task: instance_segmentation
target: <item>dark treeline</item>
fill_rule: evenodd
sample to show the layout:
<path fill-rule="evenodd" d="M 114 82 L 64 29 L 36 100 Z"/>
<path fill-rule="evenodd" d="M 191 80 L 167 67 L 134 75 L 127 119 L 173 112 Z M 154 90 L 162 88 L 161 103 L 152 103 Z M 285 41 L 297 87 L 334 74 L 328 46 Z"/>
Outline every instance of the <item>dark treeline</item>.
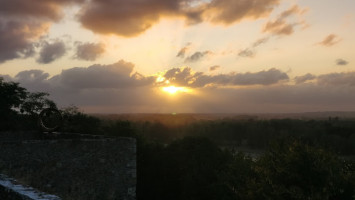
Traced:
<path fill-rule="evenodd" d="M 191 199 L 212 199 L 288 199 L 320 199 L 353 199 L 355 194 L 355 166 L 353 162 L 340 159 L 334 154 L 321 148 L 310 145 L 296 139 L 283 139 L 272 142 L 268 150 L 255 161 L 244 154 L 221 149 L 207 138 L 186 137 L 175 141 L 166 146 L 155 143 L 145 144 L 140 144 L 138 151 L 138 178 L 137 191 L 138 199 L 170 199 L 174 200 Z"/>
<path fill-rule="evenodd" d="M 257 120 L 253 119 L 249 120 L 219 119 L 221 120 L 198 121 L 182 125 L 172 126 L 159 122 L 148 122 L 140 121 L 136 122 L 124 121 L 106 121 L 106 134 L 120 134 L 125 135 L 128 133 L 134 133 L 142 136 L 149 140 L 164 144 L 168 144 L 173 141 L 187 136 L 202 137 L 208 138 L 216 143 L 220 146 L 237 147 L 243 147 L 255 149 L 266 149 L 273 140 L 281 138 L 295 138 L 300 139 L 314 145 L 318 145 L 342 155 L 355 155 L 355 120 L 349 119 L 340 119 L 335 117 L 324 120 L 308 120 L 286 119 Z"/>
<path fill-rule="evenodd" d="M 167 118 L 173 123 L 165 123 L 154 121 L 104 120 L 79 112 L 77 107 L 62 108 L 62 113 L 67 117 L 61 131 L 89 134 L 98 134 L 113 137 L 120 136 L 137 138 L 137 199 L 169 199 L 173 200 L 218 199 L 355 199 L 355 165 L 354 160 L 343 158 L 344 155 L 355 155 L 355 121 L 350 119 L 330 118 L 326 120 L 312 120 L 278 119 L 273 120 L 239 119 L 197 120 L 187 123 L 175 123 L 175 115 Z M 49 94 L 43 93 L 31 93 L 16 83 L 5 82 L 0 78 L 0 131 L 12 132 L 38 129 L 36 121 L 38 112 L 45 107 L 57 107 L 55 103 L 47 98 Z M 262 154 L 256 158 L 252 158 L 241 152 L 237 151 L 240 147 L 254 149 L 263 149 Z M 231 148 L 220 148 L 222 146 Z"/>

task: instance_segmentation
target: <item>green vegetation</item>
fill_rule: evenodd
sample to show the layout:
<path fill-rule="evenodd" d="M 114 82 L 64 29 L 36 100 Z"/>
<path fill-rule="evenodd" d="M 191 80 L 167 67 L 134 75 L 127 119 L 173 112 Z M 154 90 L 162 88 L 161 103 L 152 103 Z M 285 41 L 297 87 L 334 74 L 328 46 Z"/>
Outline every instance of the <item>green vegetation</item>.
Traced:
<path fill-rule="evenodd" d="M 326 120 L 307 120 L 285 119 L 264 120 L 248 119 L 231 119 L 186 121 L 179 123 L 177 119 L 178 115 L 168 115 L 169 122 L 153 121 L 102 120 L 79 112 L 76 107 L 69 107 L 62 110 L 67 120 L 61 131 L 112 136 L 136 137 L 138 143 L 137 158 L 137 199 L 188 199 L 192 200 L 203 199 L 330 199 L 355 199 L 355 161 L 344 156 L 355 156 L 355 120 L 349 119 L 330 118 Z M 34 117 L 43 107 L 56 105 L 47 99 L 47 93 L 30 93 L 16 83 L 7 83 L 0 79 L 1 105 L 1 123 L 0 130 L 32 130 L 35 126 Z M 241 148 L 252 149 L 258 149 L 264 152 L 257 157 L 250 157 L 242 152 L 236 150 Z"/>

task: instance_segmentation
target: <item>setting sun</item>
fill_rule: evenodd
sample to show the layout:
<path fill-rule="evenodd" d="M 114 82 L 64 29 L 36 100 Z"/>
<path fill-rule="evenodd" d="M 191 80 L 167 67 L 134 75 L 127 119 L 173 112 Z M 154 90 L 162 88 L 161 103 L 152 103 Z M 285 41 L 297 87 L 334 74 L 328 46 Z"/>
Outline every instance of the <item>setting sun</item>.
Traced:
<path fill-rule="evenodd" d="M 167 87 L 163 87 L 162 89 L 163 91 L 173 95 L 174 94 L 176 94 L 178 92 L 189 92 L 189 89 L 188 89 L 184 87 L 177 87 L 173 86 L 169 86 Z"/>

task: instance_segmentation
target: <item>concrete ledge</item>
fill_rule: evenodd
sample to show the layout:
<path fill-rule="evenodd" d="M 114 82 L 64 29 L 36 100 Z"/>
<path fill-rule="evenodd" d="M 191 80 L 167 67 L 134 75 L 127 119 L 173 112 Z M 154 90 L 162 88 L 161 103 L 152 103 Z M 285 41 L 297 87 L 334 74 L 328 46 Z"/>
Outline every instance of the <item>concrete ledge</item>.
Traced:
<path fill-rule="evenodd" d="M 56 195 L 63 199 L 87 200 L 102 199 L 117 199 L 132 200 L 136 199 L 136 141 L 132 138 L 123 138 L 87 139 L 88 137 L 83 137 L 86 139 L 66 139 L 26 140 L 22 141 L 18 140 L 11 140 L 0 142 L 0 173 L 14 178 L 23 184 L 29 185 L 41 191 Z"/>
<path fill-rule="evenodd" d="M 41 192 L 38 191 L 31 187 L 25 186 L 22 185 L 17 183 L 14 179 L 8 178 L 7 176 L 0 174 L 0 199 L 5 200 L 57 200 L 61 200 L 59 197 Z"/>

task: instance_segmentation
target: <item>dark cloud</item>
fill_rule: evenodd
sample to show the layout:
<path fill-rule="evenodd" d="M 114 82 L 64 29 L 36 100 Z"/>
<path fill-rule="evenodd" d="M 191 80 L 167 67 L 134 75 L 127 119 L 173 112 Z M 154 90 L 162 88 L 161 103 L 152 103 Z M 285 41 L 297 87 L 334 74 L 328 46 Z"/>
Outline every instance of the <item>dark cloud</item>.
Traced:
<path fill-rule="evenodd" d="M 267 42 L 268 42 L 269 38 L 270 37 L 264 37 L 262 38 L 261 38 L 252 43 L 252 45 L 248 48 L 244 48 L 246 49 L 241 50 L 238 52 L 238 56 L 243 57 L 253 58 L 256 54 L 256 49 L 261 45 Z"/>
<path fill-rule="evenodd" d="M 209 71 L 214 71 L 219 69 L 221 67 L 219 65 L 215 65 L 210 67 L 209 66 Z"/>
<path fill-rule="evenodd" d="M 17 74 L 13 80 L 14 80 L 21 83 L 21 86 L 24 86 L 31 91 L 42 92 L 49 92 L 50 90 L 50 85 L 48 81 L 48 79 L 50 75 L 41 70 L 25 70 L 27 71 L 22 71 Z"/>
<path fill-rule="evenodd" d="M 166 72 L 164 76 L 171 83 L 176 85 L 194 87 L 204 87 L 210 85 L 232 86 L 261 85 L 269 85 L 278 83 L 281 81 L 287 81 L 289 78 L 287 74 L 278 70 L 273 68 L 266 71 L 262 71 L 254 73 L 236 73 L 213 75 L 207 75 L 202 72 L 194 72 L 188 67 L 184 68 L 174 68 Z"/>
<path fill-rule="evenodd" d="M 337 86 L 355 86 L 355 72 L 345 72 L 343 73 L 332 73 L 318 76 L 317 81 L 318 84 L 323 85 L 330 86 L 328 85 Z"/>
<path fill-rule="evenodd" d="M 261 38 L 255 41 L 252 45 L 253 48 L 255 48 L 261 45 L 262 44 L 266 43 L 267 41 L 268 43 L 269 37 L 263 37 L 265 38 Z"/>
<path fill-rule="evenodd" d="M 337 65 L 347 65 L 348 63 L 349 62 L 343 59 L 337 59 L 336 62 Z"/>
<path fill-rule="evenodd" d="M 66 49 L 65 45 L 63 41 L 57 41 L 52 43 L 44 42 L 41 50 L 40 51 L 40 56 L 37 60 L 38 63 L 47 64 L 52 62 L 62 57 L 66 53 Z"/>
<path fill-rule="evenodd" d="M 208 21 L 215 23 L 229 24 L 240 21 L 246 18 L 255 19 L 269 15 L 275 6 L 279 5 L 279 0 L 263 0 L 265 1 L 251 0 L 247 1 L 243 0 L 213 0 L 209 2 L 200 0 L 191 1 L 189 0 L 92 0 L 80 11 L 79 18 L 83 26 L 95 32 L 103 34 L 115 34 L 128 37 L 135 36 L 142 33 L 158 22 L 163 17 L 179 17 L 184 19 L 187 24 L 195 24 L 204 21 Z"/>
<path fill-rule="evenodd" d="M 295 15 L 301 16 L 302 15 L 306 12 L 306 9 L 301 9 L 296 5 L 281 13 L 276 20 L 267 22 L 263 29 L 263 32 L 269 32 L 275 35 L 290 35 L 294 32 L 294 28 L 299 25 L 304 25 L 305 27 L 305 22 L 301 20 L 299 20 L 295 22 L 288 22 L 287 19 Z"/>
<path fill-rule="evenodd" d="M 8 75 L 4 75 L 0 74 L 0 80 L 3 80 L 7 82 L 13 81 L 13 78 L 12 77 Z"/>
<path fill-rule="evenodd" d="M 99 43 L 82 43 L 78 42 L 77 44 L 76 42 L 76 52 L 74 57 L 78 59 L 90 61 L 93 61 L 100 57 L 105 51 L 104 46 L 103 44 Z"/>
<path fill-rule="evenodd" d="M 40 91 L 50 93 L 52 99 L 59 103 L 60 106 L 68 106 L 72 104 L 80 106 L 108 106 L 113 105 L 116 109 L 122 105 L 123 105 L 122 109 L 133 108 L 143 104 L 149 104 L 149 102 L 153 101 L 157 102 L 151 90 L 150 89 L 155 81 L 155 77 L 146 77 L 138 73 L 133 71 L 134 67 L 132 63 L 121 60 L 116 63 L 109 65 L 93 65 L 86 68 L 73 68 L 61 71 L 61 73 L 51 77 L 46 73 L 41 70 L 33 70 L 23 71 L 19 73 L 13 78 L 10 79 L 17 82 L 20 82 L 21 86 L 25 87 L 30 91 Z"/>
<path fill-rule="evenodd" d="M 329 35 L 320 42 L 317 44 L 329 47 L 334 45 L 341 41 L 341 40 L 338 36 L 334 34 L 331 34 Z"/>
<path fill-rule="evenodd" d="M 81 3 L 86 0 L 37 0 L 33 1 L 23 0 L 2 0 L 0 3 L 0 16 L 14 17 L 23 17 L 40 18 L 53 20 L 58 21 L 62 16 L 62 7 L 74 3 Z"/>
<path fill-rule="evenodd" d="M 87 89 L 92 88 L 119 88 L 136 87 L 153 83 L 153 78 L 149 77 L 145 77 L 137 73 L 133 73 L 134 66 L 132 63 L 121 60 L 119 62 L 109 65 L 98 65 L 98 64 L 90 66 L 87 68 L 74 68 L 63 70 L 61 74 L 57 76 L 53 77 L 53 79 L 60 80 L 61 83 L 69 87 L 74 88 L 83 88 Z"/>
<path fill-rule="evenodd" d="M 88 5 L 81 10 L 80 19 L 83 26 L 98 33 L 107 34 L 115 34 L 129 37 L 137 35 L 145 31 L 160 20 L 161 15 L 176 15 L 180 13 L 180 5 L 185 1 L 181 0 L 117 0 L 92 0 Z"/>
<path fill-rule="evenodd" d="M 16 79 L 21 81 L 22 82 L 32 82 L 37 81 L 41 82 L 47 79 L 48 79 L 49 75 L 48 73 L 45 73 L 41 70 L 25 70 L 27 71 L 22 71 L 18 73 L 15 77 Z"/>
<path fill-rule="evenodd" d="M 185 62 L 196 62 L 200 60 L 204 57 L 208 55 L 211 55 L 212 53 L 211 51 L 207 51 L 201 52 L 197 51 L 199 52 L 196 52 L 190 56 L 185 59 Z"/>
<path fill-rule="evenodd" d="M 183 47 L 178 53 L 176 57 L 179 57 L 184 58 L 185 54 L 188 49 L 187 47 Z"/>
<path fill-rule="evenodd" d="M 188 53 L 186 52 L 190 49 L 191 43 L 188 43 L 187 45 L 180 49 L 180 50 L 176 56 L 177 57 L 179 57 L 184 58 L 186 53 Z"/>
<path fill-rule="evenodd" d="M 306 74 L 302 76 L 296 76 L 294 79 L 296 84 L 304 83 L 305 82 L 316 79 L 316 76 L 309 73 Z"/>
<path fill-rule="evenodd" d="M 23 0 L 0 0 L 0 63 L 17 58 L 24 58 L 34 55 L 34 44 L 38 41 L 39 37 L 45 35 L 48 31 L 50 23 L 59 21 L 63 15 L 62 11 L 64 7 L 73 3 L 80 3 L 85 1 L 83 0 L 37 0 L 33 1 Z"/>
<path fill-rule="evenodd" d="M 47 31 L 48 27 L 46 24 L 34 22 L 26 22 L 10 20 L 2 20 L 0 16 L 0 63 L 10 60 L 18 58 L 25 58 L 34 55 L 35 51 L 34 50 L 34 43 L 43 33 Z"/>
<path fill-rule="evenodd" d="M 155 77 L 144 76 L 134 71 L 134 64 L 123 60 L 117 62 L 109 65 L 100 65 L 98 64 L 92 65 L 86 68 L 84 67 L 77 67 L 64 70 L 59 74 L 52 77 L 47 73 L 46 73 L 41 70 L 28 70 L 20 72 L 12 79 L 26 84 L 32 83 L 39 82 L 48 84 L 56 88 L 65 88 L 71 90 L 101 89 L 114 89 L 138 87 L 148 86 L 153 84 L 155 80 Z"/>
<path fill-rule="evenodd" d="M 255 56 L 255 52 L 247 48 L 248 49 L 241 50 L 238 54 L 238 56 L 243 57 L 254 57 Z"/>

